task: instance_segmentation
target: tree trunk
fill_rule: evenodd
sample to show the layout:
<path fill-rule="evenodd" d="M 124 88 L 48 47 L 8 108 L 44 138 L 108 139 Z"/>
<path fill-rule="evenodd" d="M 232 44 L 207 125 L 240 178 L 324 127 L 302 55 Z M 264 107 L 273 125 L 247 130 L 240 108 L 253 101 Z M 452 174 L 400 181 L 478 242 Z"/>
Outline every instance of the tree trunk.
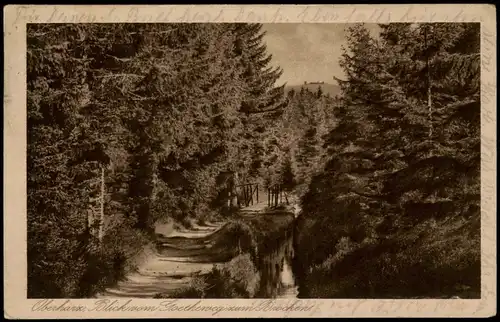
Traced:
<path fill-rule="evenodd" d="M 98 237 L 101 243 L 104 235 L 104 213 L 105 193 L 105 180 L 104 182 L 105 176 L 104 168 L 102 165 L 101 170 L 101 182 L 100 211 L 100 212 L 99 232 Z"/>
<path fill-rule="evenodd" d="M 233 172 L 231 176 L 231 182 L 230 193 L 231 195 L 230 200 L 230 204 L 234 207 L 238 207 L 239 203 L 238 193 L 237 189 L 238 183 L 238 174 L 235 172 Z"/>
<path fill-rule="evenodd" d="M 428 107 L 429 127 L 429 138 L 432 138 L 433 131 L 432 116 L 432 97 L 430 69 L 429 58 L 428 46 L 427 42 L 428 34 L 428 29 L 431 27 L 426 27 L 425 30 L 424 41 L 425 39 L 425 48 L 427 53 L 426 56 L 427 79 L 427 103 Z"/>
<path fill-rule="evenodd" d="M 93 210 L 91 209 L 90 208 L 87 212 L 87 217 L 86 228 L 91 236 L 94 234 L 93 229 L 93 222 L 94 224 L 93 215 Z"/>
<path fill-rule="evenodd" d="M 279 192 L 277 187 L 275 187 L 275 206 L 279 205 L 278 204 L 278 194 Z"/>
<path fill-rule="evenodd" d="M 268 207 L 272 206 L 271 205 L 271 190 L 269 187 L 267 190 L 267 195 Z"/>

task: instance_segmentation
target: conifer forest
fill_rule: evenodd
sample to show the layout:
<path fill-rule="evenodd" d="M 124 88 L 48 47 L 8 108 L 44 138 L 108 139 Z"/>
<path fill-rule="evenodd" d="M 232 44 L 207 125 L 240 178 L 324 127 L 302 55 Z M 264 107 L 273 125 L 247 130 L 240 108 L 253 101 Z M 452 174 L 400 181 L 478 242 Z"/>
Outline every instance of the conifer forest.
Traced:
<path fill-rule="evenodd" d="M 249 23 L 130 23 L 58 24 L 27 24 L 27 214 L 28 298 L 54 298 L 137 297 L 150 298 L 480 298 L 481 267 L 480 150 L 480 23 L 379 24 L 375 35 L 366 24 L 344 24 L 345 37 L 336 56 L 324 51 L 325 59 L 335 59 L 343 74 L 331 72 L 329 80 L 303 79 L 294 84 L 281 81 L 287 69 L 270 53 L 265 25 Z"/>

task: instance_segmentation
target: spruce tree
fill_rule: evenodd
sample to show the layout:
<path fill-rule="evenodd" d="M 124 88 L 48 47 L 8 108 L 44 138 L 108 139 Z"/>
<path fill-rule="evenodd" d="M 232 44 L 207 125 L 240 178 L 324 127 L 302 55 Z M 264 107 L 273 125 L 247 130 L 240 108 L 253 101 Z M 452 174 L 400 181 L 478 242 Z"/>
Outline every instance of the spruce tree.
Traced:
<path fill-rule="evenodd" d="M 61 25 L 29 25 L 28 32 L 28 221 L 29 296 L 56 297 L 85 296 L 105 281 L 116 257 L 131 255 L 144 241 L 141 236 L 152 229 L 154 222 L 165 217 L 172 217 L 180 221 L 203 214 L 220 187 L 215 182 L 218 173 L 237 166 L 239 157 L 248 158 L 252 153 L 240 150 L 241 138 L 251 129 L 243 126 L 246 116 L 241 111 L 242 97 L 248 96 L 250 80 L 241 78 L 244 67 L 241 56 L 234 53 L 234 46 L 238 39 L 234 26 L 211 24 L 107 24 Z M 103 241 L 94 240 L 92 223 L 99 226 Z M 104 212 L 104 227 L 101 217 Z M 248 140 L 250 146 L 256 142 Z"/>
<path fill-rule="evenodd" d="M 472 24 L 391 24 L 382 26 L 381 40 L 370 38 L 366 29 L 359 25 L 349 30 L 348 46 L 341 62 L 347 75 L 347 80 L 340 80 L 343 95 L 336 113 L 340 123 L 328 136 L 328 152 L 330 158 L 323 172 L 314 178 L 303 201 L 303 211 L 306 218 L 313 218 L 312 233 L 316 230 L 329 231 L 310 245 L 315 250 L 300 260 L 323 265 L 324 272 L 315 272 L 324 278 L 332 275 L 345 281 L 342 285 L 330 286 L 329 296 L 353 297 L 396 296 L 425 296 L 441 292 L 448 294 L 465 289 L 470 289 L 462 295 L 475 294 L 479 288 L 479 169 L 479 63 L 478 28 Z M 339 251 L 334 245 L 341 238 L 347 238 L 351 251 L 336 260 L 327 258 Z M 439 230 L 449 230 L 456 247 L 448 246 L 447 238 L 439 234 Z M 452 227 L 460 221 L 469 237 L 457 237 L 458 231 Z M 449 278 L 436 283 L 435 277 L 441 275 L 448 271 Z M 457 253 L 453 258 L 437 255 L 452 250 Z M 423 240 L 434 245 L 431 249 L 417 241 Z M 356 290 L 348 284 L 356 279 Z M 474 44 L 471 49 L 463 45 L 467 42 Z M 419 281 L 411 277 L 418 275 Z"/>
<path fill-rule="evenodd" d="M 262 164 L 264 156 L 264 152 L 267 148 L 262 145 L 265 137 L 269 136 L 271 131 L 287 104 L 287 100 L 284 94 L 284 84 L 276 88 L 276 81 L 281 77 L 282 71 L 279 67 L 271 67 L 272 55 L 267 54 L 263 38 L 265 34 L 262 30 L 262 24 L 234 24 L 235 39 L 234 52 L 239 59 L 241 70 L 239 77 L 245 84 L 246 91 L 239 108 L 246 135 L 241 142 L 242 148 L 246 148 L 245 154 L 253 156 L 242 162 L 250 165 L 249 177 L 254 177 L 258 174 L 258 170 Z"/>

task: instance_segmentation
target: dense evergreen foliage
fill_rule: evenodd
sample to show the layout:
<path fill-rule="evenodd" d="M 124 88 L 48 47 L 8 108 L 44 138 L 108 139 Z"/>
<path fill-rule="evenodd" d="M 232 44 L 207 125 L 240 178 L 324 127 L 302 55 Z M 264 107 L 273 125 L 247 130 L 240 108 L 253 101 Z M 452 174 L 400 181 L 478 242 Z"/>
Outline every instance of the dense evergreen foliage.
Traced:
<path fill-rule="evenodd" d="M 108 275 L 102 283 L 111 282 L 118 277 L 110 273 L 143 246 L 157 219 L 173 218 L 178 221 L 205 216 L 217 211 L 216 200 L 224 185 L 216 183 L 220 174 L 235 170 L 246 177 L 256 176 L 262 154 L 256 153 L 273 119 L 281 113 L 286 104 L 283 87 L 274 88 L 275 80 L 280 76 L 281 70 L 269 67 L 270 58 L 262 41 L 261 24 L 52 24 L 48 25 L 28 25 L 28 75 L 28 235 L 29 295 L 51 297 L 87 296 L 91 291 L 81 285 L 90 285 L 89 276 Z M 98 242 L 99 235 L 91 232 L 102 229 L 102 242 Z"/>
<path fill-rule="evenodd" d="M 478 297 L 480 286 L 480 94 L 479 24 L 382 24 L 380 37 L 374 38 L 363 25 L 351 25 L 340 63 L 347 78 L 338 81 L 342 91 L 340 98 L 305 88 L 285 92 L 285 85 L 275 85 L 283 70 L 274 66 L 264 43 L 261 24 L 29 24 L 27 30 L 28 144 L 28 297 L 87 297 L 106 284 L 114 283 L 126 270 L 133 269 L 134 259 L 152 238 L 155 223 L 168 219 L 187 225 L 192 220 L 219 216 L 226 204 L 227 181 L 236 173 L 241 182 L 257 181 L 265 185 L 281 184 L 285 190 L 301 197 L 302 214 L 298 219 L 295 241 L 296 269 L 302 297 L 435 297 L 459 294 L 463 297 Z"/>
<path fill-rule="evenodd" d="M 303 280 L 309 297 L 373 297 L 442 296 L 457 294 L 464 297 L 479 297 L 480 281 L 480 177 L 479 24 L 392 24 L 382 26 L 381 39 L 373 39 L 361 24 L 350 28 L 348 44 L 341 62 L 347 76 L 341 83 L 343 96 L 336 113 L 339 124 L 328 136 L 327 142 L 329 159 L 323 171 L 314 177 L 303 202 L 302 235 L 299 245 L 300 262 L 307 278 Z"/>

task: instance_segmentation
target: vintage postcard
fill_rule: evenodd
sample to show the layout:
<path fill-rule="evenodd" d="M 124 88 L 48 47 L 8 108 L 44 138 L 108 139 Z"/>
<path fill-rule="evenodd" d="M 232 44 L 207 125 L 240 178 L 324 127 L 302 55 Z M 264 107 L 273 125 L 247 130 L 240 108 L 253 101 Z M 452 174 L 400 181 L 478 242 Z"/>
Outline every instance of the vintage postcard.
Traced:
<path fill-rule="evenodd" d="M 63 6 L 11 5 L 4 8 L 5 71 L 4 172 L 4 316 L 9 319 L 87 318 L 362 317 L 483 317 L 496 315 L 496 19 L 494 5 L 293 5 Z"/>

